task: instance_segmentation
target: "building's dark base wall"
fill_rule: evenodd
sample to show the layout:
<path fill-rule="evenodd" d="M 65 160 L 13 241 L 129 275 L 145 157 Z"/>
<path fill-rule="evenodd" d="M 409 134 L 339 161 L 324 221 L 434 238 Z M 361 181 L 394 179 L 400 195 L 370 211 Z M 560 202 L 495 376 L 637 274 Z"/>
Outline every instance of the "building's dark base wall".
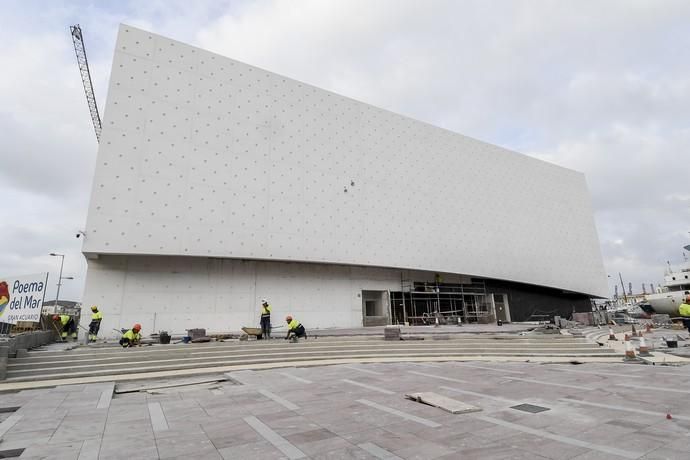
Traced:
<path fill-rule="evenodd" d="M 537 315 L 546 315 L 549 319 L 558 316 L 565 318 L 570 318 L 573 312 L 592 312 L 591 301 L 588 295 L 573 293 L 551 288 L 497 280 L 485 280 L 488 293 L 507 294 L 508 298 L 511 321 L 515 322 L 536 320 L 544 318 Z"/>

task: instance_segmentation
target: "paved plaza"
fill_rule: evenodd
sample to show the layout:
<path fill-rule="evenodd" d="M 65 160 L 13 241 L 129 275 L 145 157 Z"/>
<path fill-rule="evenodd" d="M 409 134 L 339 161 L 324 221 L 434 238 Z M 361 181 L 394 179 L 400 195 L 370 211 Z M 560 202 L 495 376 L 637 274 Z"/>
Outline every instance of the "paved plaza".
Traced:
<path fill-rule="evenodd" d="M 0 451 L 25 448 L 20 458 L 81 459 L 280 459 L 544 459 L 685 459 L 690 448 L 690 367 L 665 367 L 634 364 L 543 364 L 524 362 L 500 363 L 474 362 L 356 364 L 234 372 L 223 382 L 113 395 L 114 383 L 70 385 L 0 394 L 0 407 L 21 406 L 17 411 L 2 413 Z M 454 414 L 405 399 L 405 393 L 434 392 L 482 408 L 478 413 Z M 549 409 L 538 413 L 529 413 L 512 407 L 525 403 Z M 139 385 L 155 385 L 155 381 L 118 382 L 118 390 Z"/>

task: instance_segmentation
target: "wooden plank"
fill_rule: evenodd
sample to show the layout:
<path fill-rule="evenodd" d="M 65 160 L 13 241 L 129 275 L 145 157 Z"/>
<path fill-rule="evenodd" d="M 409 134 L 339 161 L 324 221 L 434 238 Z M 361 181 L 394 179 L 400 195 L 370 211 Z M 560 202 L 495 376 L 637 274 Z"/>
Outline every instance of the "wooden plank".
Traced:
<path fill-rule="evenodd" d="M 481 411 L 482 409 L 445 396 L 430 392 L 422 392 L 420 393 L 413 393 L 404 395 L 406 398 L 439 408 L 454 414 L 461 414 Z"/>

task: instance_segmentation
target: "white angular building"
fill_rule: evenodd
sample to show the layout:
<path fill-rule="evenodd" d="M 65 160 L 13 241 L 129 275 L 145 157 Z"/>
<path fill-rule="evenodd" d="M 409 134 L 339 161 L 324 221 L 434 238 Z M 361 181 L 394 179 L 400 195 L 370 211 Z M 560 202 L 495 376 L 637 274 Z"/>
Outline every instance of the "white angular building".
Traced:
<path fill-rule="evenodd" d="M 210 331 L 236 331 L 242 326 L 258 325 L 260 298 L 268 298 L 274 309 L 274 326 L 289 312 L 310 328 L 427 321 L 438 313 L 447 321 L 523 320 L 590 310 L 590 297 L 607 295 L 607 284 L 584 175 L 381 109 L 124 24 L 117 39 L 83 249 L 89 262 L 83 312 L 96 303 L 104 313 L 103 332 L 140 322 L 145 333 L 203 327 Z"/>

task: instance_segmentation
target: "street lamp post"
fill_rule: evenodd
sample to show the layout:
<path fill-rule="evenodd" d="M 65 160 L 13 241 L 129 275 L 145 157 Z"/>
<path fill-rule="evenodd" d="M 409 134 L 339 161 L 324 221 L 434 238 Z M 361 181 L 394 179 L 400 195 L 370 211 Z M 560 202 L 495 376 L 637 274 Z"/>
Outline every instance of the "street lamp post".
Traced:
<path fill-rule="evenodd" d="M 61 257 L 61 263 L 58 281 L 57 286 L 57 290 L 56 294 L 55 305 L 56 311 L 57 311 L 59 296 L 62 280 L 66 278 L 63 278 L 62 273 L 63 273 L 64 259 L 64 254 L 52 253 L 50 253 L 50 256 Z M 67 278 L 71 278 L 72 277 L 67 277 Z"/>

